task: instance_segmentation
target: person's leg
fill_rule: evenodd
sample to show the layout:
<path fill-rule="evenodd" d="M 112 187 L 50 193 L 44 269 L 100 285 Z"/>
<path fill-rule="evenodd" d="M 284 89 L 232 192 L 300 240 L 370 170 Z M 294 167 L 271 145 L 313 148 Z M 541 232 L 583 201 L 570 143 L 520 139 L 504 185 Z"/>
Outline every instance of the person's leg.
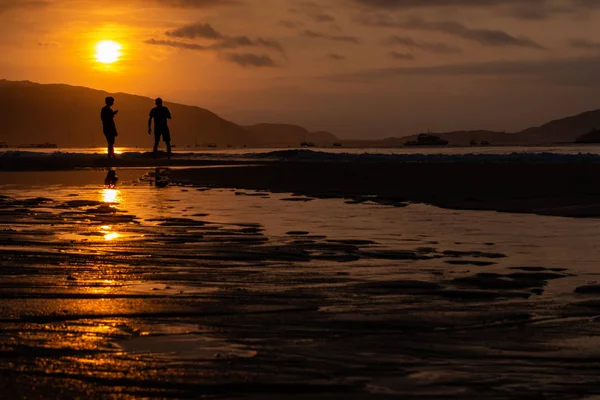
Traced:
<path fill-rule="evenodd" d="M 155 140 L 154 146 L 153 149 L 153 156 L 155 160 L 157 157 L 157 153 L 159 144 L 159 140 Z"/>
<path fill-rule="evenodd" d="M 171 139 L 169 129 L 167 128 L 163 133 L 163 141 L 165 142 L 167 149 L 168 157 L 169 161 L 171 157 L 171 142 L 170 144 Z"/>
<path fill-rule="evenodd" d="M 115 158 L 114 151 L 114 141 L 110 141 L 109 139 L 108 144 L 108 146 L 107 155 L 110 160 L 111 156 L 113 158 Z"/>

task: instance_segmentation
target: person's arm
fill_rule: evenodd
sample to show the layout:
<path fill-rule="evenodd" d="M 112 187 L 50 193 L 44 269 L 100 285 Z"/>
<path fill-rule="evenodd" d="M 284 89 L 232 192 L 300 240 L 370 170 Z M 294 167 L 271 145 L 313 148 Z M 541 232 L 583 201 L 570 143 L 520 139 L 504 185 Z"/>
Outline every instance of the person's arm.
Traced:
<path fill-rule="evenodd" d="M 172 119 L 172 117 L 169 109 L 167 108 L 168 119 Z"/>
<path fill-rule="evenodd" d="M 153 112 L 151 111 L 149 115 L 148 126 L 148 134 L 151 135 L 152 133 L 152 127 L 151 127 L 153 116 Z"/>

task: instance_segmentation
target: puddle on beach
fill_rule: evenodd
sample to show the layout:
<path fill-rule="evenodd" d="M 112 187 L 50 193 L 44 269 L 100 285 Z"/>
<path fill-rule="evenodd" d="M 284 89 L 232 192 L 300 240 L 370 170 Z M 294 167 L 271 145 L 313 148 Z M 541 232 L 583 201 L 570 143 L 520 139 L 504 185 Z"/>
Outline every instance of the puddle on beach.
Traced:
<path fill-rule="evenodd" d="M 15 379 L 40 379 L 39 384 L 53 392 L 80 394 L 90 390 L 144 397 L 194 397 L 199 391 L 216 397 L 273 395 L 288 390 L 310 399 L 314 393 L 381 395 L 423 395 L 468 398 L 482 396 L 533 396 L 548 392 L 558 399 L 597 381 L 598 368 L 594 363 L 600 296 L 598 269 L 600 230 L 597 221 L 490 212 L 445 210 L 415 203 L 402 208 L 372 204 L 346 204 L 341 198 L 298 201 L 286 194 L 172 186 L 160 189 L 137 179 L 143 171 L 119 171 L 121 181 L 114 190 L 102 188 L 102 171 L 56 172 L 49 181 L 38 173 L 16 173 L 0 183 L 0 338 L 1 372 Z M 565 370 L 567 364 L 579 374 L 575 380 Z M 74 173 L 77 184 L 67 184 Z"/>

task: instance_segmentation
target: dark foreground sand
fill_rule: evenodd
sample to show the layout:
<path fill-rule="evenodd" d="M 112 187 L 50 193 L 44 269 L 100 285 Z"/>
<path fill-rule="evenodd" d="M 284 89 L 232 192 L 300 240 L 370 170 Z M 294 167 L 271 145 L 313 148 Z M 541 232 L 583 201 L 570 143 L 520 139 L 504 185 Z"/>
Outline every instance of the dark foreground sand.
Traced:
<path fill-rule="evenodd" d="M 3 398 L 110 398 L 401 399 L 580 399 L 599 393 L 600 351 L 598 347 L 600 288 L 592 275 L 577 277 L 578 266 L 553 264 L 551 249 L 531 249 L 526 241 L 504 253 L 484 236 L 468 236 L 470 243 L 455 242 L 460 233 L 443 242 L 434 225 L 425 235 L 399 225 L 386 236 L 377 231 L 365 231 L 360 224 L 350 224 L 359 237 L 352 239 L 321 234 L 331 222 L 325 217 L 319 230 L 306 230 L 311 213 L 298 211 L 304 205 L 321 209 L 325 215 L 362 216 L 362 220 L 379 218 L 377 213 L 392 211 L 396 219 L 422 205 L 399 209 L 346 204 L 322 200 L 298 204 L 284 202 L 261 193 L 208 191 L 176 187 L 157 189 L 142 181 L 139 187 L 121 187 L 121 191 L 87 191 L 76 187 L 0 195 L 0 392 Z M 282 218 L 267 211 L 283 204 L 294 216 L 294 230 L 283 234 L 269 234 L 265 226 Z M 247 204 L 235 220 L 229 210 L 212 220 L 211 215 L 221 203 Z M 541 256 L 532 263 L 518 263 L 519 255 L 535 251 Z M 451 213 L 457 226 L 467 212 Z M 500 226 L 516 219 L 506 213 Z M 253 170 L 255 180 L 264 169 Z M 526 216 L 540 222 L 549 218 Z M 486 227 L 484 221 L 468 228 Z"/>
<path fill-rule="evenodd" d="M 173 176 L 177 181 L 193 185 L 287 192 L 318 198 L 345 198 L 351 202 L 375 201 L 380 203 L 402 206 L 409 202 L 421 202 L 447 208 L 460 209 L 487 210 L 573 217 L 600 217 L 600 163 L 480 163 L 438 162 L 416 163 L 380 162 L 305 162 L 283 161 L 241 168 L 191 169 L 174 171 Z"/>

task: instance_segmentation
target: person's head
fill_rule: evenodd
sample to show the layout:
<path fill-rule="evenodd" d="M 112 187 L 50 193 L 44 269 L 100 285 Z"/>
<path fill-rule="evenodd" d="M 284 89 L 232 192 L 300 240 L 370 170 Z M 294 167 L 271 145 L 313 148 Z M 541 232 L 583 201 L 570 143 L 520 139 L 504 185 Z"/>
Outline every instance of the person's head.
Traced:
<path fill-rule="evenodd" d="M 162 98 L 157 98 L 155 101 L 156 106 L 162 106 L 163 102 Z"/>
<path fill-rule="evenodd" d="M 112 106 L 113 105 L 115 100 L 114 99 L 114 98 L 110 96 L 105 98 L 105 104 L 109 106 Z"/>

